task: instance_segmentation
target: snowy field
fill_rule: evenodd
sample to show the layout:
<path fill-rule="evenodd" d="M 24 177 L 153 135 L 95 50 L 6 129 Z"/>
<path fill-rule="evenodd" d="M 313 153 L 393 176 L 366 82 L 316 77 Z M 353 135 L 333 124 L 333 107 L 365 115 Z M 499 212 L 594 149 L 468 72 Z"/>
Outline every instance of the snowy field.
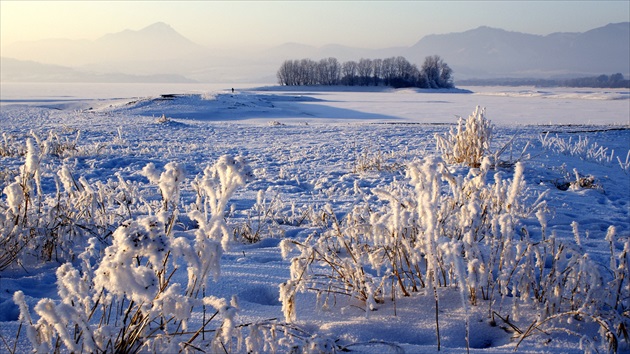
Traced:
<path fill-rule="evenodd" d="M 194 85 L 23 85 L 2 83 L 0 103 L 0 243 L 0 352 L 54 351 L 69 352 L 301 352 L 413 353 L 440 352 L 535 353 L 630 352 L 630 161 L 630 92 L 625 90 L 476 87 L 447 91 L 258 87 L 229 87 Z M 486 129 L 475 134 L 489 141 L 478 164 L 452 161 L 453 147 L 443 143 L 454 137 L 459 117 L 467 118 L 479 106 L 485 107 Z"/>

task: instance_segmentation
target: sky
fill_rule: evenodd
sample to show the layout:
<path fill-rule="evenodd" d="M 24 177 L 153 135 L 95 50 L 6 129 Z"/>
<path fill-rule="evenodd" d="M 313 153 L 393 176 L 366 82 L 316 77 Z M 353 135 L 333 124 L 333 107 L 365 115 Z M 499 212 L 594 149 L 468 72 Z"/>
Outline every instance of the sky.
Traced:
<path fill-rule="evenodd" d="M 544 35 L 555 32 L 582 32 L 611 23 L 630 21 L 630 1 L 366 1 L 28 1 L 0 0 L 0 45 L 5 46 L 16 42 L 58 38 L 94 40 L 106 34 L 119 32 L 126 29 L 138 30 L 156 22 L 166 22 L 181 34 L 195 42 L 212 47 L 271 47 L 290 42 L 319 46 L 332 43 L 365 48 L 380 48 L 412 45 L 426 35 L 466 31 L 483 25 L 513 31 Z"/>

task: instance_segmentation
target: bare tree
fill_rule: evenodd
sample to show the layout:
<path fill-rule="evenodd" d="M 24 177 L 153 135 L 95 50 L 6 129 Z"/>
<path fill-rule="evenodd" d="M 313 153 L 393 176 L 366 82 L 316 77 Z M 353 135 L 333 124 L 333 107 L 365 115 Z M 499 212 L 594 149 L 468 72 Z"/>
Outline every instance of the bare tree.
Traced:
<path fill-rule="evenodd" d="M 383 60 L 381 59 L 373 59 L 372 62 L 373 70 L 372 68 L 373 76 L 373 84 L 376 86 L 380 85 L 379 84 L 382 80 L 382 74 Z"/>
<path fill-rule="evenodd" d="M 385 85 L 390 86 L 392 81 L 394 80 L 396 74 L 395 71 L 395 57 L 390 57 L 392 58 L 387 58 L 383 60 L 381 69 L 382 73 L 382 77 Z"/>
<path fill-rule="evenodd" d="M 371 77 L 373 68 L 372 61 L 369 59 L 361 58 L 357 65 L 357 72 L 359 80 L 359 85 L 364 86 L 370 85 Z"/>
<path fill-rule="evenodd" d="M 295 78 L 295 72 L 296 70 L 295 61 L 291 60 L 285 60 L 282 64 L 280 68 L 277 73 L 278 83 L 281 85 L 297 85 Z"/>
<path fill-rule="evenodd" d="M 322 85 L 338 85 L 339 83 L 341 71 L 341 66 L 337 59 L 333 57 L 328 57 L 330 58 L 321 59 L 318 64 L 318 83 Z"/>
<path fill-rule="evenodd" d="M 448 65 L 437 55 L 425 57 L 425 61 L 422 66 L 421 74 L 426 81 L 429 88 L 453 88 L 452 75 L 452 71 Z"/>
<path fill-rule="evenodd" d="M 415 65 L 411 64 L 408 60 L 401 56 L 393 58 L 393 71 L 394 75 L 390 83 L 391 86 L 398 87 L 411 87 L 416 86 L 416 82 L 418 81 L 419 71 Z"/>
<path fill-rule="evenodd" d="M 310 59 L 302 59 L 300 62 L 299 69 L 300 85 L 315 85 L 317 77 L 317 63 Z"/>
<path fill-rule="evenodd" d="M 452 75 L 453 72 L 451 68 L 445 62 L 441 61 L 440 66 L 440 79 L 441 87 L 446 88 L 453 88 L 454 86 Z"/>
<path fill-rule="evenodd" d="M 353 61 L 346 61 L 342 66 L 342 81 L 347 85 L 352 86 L 356 84 L 357 78 L 357 70 L 358 66 L 357 62 Z"/>

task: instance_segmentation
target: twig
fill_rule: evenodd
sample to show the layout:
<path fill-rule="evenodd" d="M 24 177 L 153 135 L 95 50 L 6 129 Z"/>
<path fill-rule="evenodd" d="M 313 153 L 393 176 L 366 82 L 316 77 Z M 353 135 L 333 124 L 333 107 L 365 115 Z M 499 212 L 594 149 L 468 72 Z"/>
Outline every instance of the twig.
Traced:
<path fill-rule="evenodd" d="M 492 312 L 493 320 L 494 322 L 494 317 L 495 315 L 501 319 L 504 323 L 508 325 L 515 331 L 519 334 L 520 334 L 524 333 L 516 326 L 509 321 L 509 316 L 508 314 L 507 318 L 504 318 L 495 311 Z"/>

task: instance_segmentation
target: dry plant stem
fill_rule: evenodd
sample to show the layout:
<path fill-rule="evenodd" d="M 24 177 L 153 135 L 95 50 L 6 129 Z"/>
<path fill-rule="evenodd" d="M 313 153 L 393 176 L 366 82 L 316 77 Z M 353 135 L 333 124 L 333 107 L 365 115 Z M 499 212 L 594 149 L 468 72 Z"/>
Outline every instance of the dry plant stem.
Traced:
<path fill-rule="evenodd" d="M 542 321 L 536 321 L 531 324 L 528 328 L 521 336 L 514 349 L 515 352 L 523 340 L 530 336 L 534 330 L 541 330 L 540 327 L 546 323 L 561 317 L 568 316 L 578 316 L 582 317 L 589 318 L 599 325 L 606 333 L 606 338 L 608 339 L 610 348 L 613 352 L 617 352 L 618 345 L 618 341 L 617 337 L 606 322 L 602 318 L 580 311 L 568 311 L 566 312 L 558 313 L 554 315 L 548 317 Z"/>
<path fill-rule="evenodd" d="M 200 335 L 198 334 L 202 334 L 202 337 L 205 338 L 205 332 L 206 332 L 205 328 L 219 313 L 219 311 L 216 311 L 210 318 L 204 321 L 202 326 L 194 333 L 188 341 L 183 344 L 188 345 L 192 345 L 191 343 Z"/>
<path fill-rule="evenodd" d="M 15 354 L 16 353 L 18 340 L 20 335 L 23 323 L 21 322 L 20 321 L 14 343 L 13 348 L 10 347 L 9 344 L 2 334 L 0 334 L 0 338 L 7 349 L 7 352 L 11 354 Z"/>
<path fill-rule="evenodd" d="M 439 351 L 441 347 L 441 343 L 439 325 L 439 301 L 436 287 L 433 284 L 433 288 L 435 303 L 435 322 L 436 330 L 437 350 Z"/>
<path fill-rule="evenodd" d="M 509 320 L 509 315 L 504 318 L 495 311 L 492 311 L 492 315 L 491 317 L 493 322 L 496 322 L 494 318 L 495 316 L 500 318 L 503 322 L 512 328 L 516 333 L 521 334 L 523 333 L 520 329 L 511 322 Z"/>
<path fill-rule="evenodd" d="M 627 252 L 625 248 L 620 257 L 620 263 L 619 268 L 627 270 L 625 272 L 621 272 L 619 280 L 617 278 L 618 284 L 618 289 L 617 287 L 615 302 L 614 301 L 615 310 L 619 310 L 621 293 L 622 293 L 623 284 L 628 271 Z M 612 241 L 611 243 L 611 253 L 612 251 Z M 629 289 L 630 288 L 630 284 L 628 284 Z"/>
<path fill-rule="evenodd" d="M 410 294 L 406 289 L 404 285 L 403 281 L 400 275 L 398 266 L 393 268 L 394 275 L 398 282 L 400 288 L 403 293 L 403 296 L 408 297 L 410 296 Z M 389 251 L 385 249 L 385 253 L 390 260 L 391 264 L 395 264 L 394 257 L 396 256 L 390 256 Z"/>

